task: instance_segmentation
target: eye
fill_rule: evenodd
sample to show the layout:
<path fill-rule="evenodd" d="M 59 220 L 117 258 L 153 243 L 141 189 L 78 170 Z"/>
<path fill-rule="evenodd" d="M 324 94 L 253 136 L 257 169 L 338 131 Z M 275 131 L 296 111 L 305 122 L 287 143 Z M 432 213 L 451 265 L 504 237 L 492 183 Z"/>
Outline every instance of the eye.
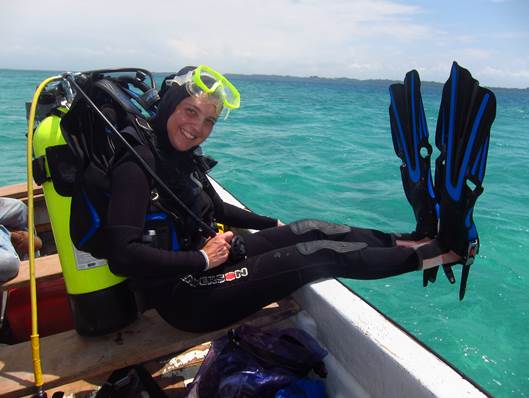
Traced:
<path fill-rule="evenodd" d="M 216 118 L 206 118 L 205 122 L 210 126 L 212 127 L 216 124 L 217 120 Z"/>
<path fill-rule="evenodd" d="M 186 109 L 185 107 L 186 114 L 187 116 L 192 117 L 196 117 L 198 115 L 197 111 L 193 108 L 191 107 L 187 107 Z"/>

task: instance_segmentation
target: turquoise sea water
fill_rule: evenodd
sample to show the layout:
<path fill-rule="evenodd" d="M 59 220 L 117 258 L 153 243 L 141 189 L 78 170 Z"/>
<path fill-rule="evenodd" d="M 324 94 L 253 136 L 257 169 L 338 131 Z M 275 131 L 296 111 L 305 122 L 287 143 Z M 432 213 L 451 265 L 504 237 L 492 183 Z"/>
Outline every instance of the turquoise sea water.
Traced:
<path fill-rule="evenodd" d="M 413 214 L 405 199 L 400 181 L 399 162 L 393 151 L 389 129 L 387 81 L 337 81 L 329 80 L 238 76 L 233 79 L 242 94 L 242 107 L 225 122 L 219 122 L 204 150 L 221 162 L 211 174 L 244 203 L 257 212 L 281 218 L 285 222 L 310 217 L 391 231 L 409 231 L 414 228 Z M 529 242 L 529 167 L 529 90 L 494 89 L 498 101 L 497 116 L 492 131 L 484 194 L 478 200 L 474 216 L 483 246 L 472 269 L 464 301 L 458 301 L 458 287 L 450 285 L 440 273 L 435 284 L 423 289 L 421 273 L 415 273 L 378 281 L 344 281 L 347 285 L 497 397 L 529 396 L 529 373 L 527 369 L 529 338 L 529 269 L 526 258 Z M 52 73 L 46 72 L 0 70 L 0 186 L 25 181 L 25 102 L 30 99 L 37 84 Z M 423 83 L 423 98 L 433 141 L 442 84 Z M 460 266 L 455 274 L 459 280 Z"/>

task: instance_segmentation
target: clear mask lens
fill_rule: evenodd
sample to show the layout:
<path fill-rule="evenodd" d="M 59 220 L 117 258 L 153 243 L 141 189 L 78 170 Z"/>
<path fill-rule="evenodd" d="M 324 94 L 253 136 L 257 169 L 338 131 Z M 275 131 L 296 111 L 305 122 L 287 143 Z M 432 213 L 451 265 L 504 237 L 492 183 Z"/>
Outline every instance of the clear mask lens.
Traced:
<path fill-rule="evenodd" d="M 186 88 L 190 95 L 198 96 L 203 95 L 207 95 L 219 100 L 219 114 L 226 109 L 225 119 L 228 115 L 230 110 L 239 108 L 240 104 L 240 95 L 236 88 L 223 75 L 209 67 L 201 65 L 194 70 L 180 76 L 176 76 L 171 80 L 167 82 L 168 84 L 181 86 L 185 84 Z"/>

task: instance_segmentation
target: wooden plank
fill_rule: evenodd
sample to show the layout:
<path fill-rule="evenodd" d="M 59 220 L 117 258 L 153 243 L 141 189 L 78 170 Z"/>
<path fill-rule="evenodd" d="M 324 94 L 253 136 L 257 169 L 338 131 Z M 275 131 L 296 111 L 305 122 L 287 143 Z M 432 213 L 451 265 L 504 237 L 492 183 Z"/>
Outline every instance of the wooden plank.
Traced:
<path fill-rule="evenodd" d="M 168 398 L 185 398 L 187 394 L 186 386 L 194 379 L 211 345 L 211 341 L 208 341 L 178 353 L 172 353 L 144 363 L 142 365 L 164 392 Z M 109 373 L 73 382 L 46 390 L 49 398 L 54 392 L 59 392 L 71 398 L 89 398 L 94 396 L 97 391 L 107 380 L 111 373 Z M 272 323 L 274 328 L 291 328 L 296 326 L 290 318 Z"/>
<path fill-rule="evenodd" d="M 27 198 L 27 186 L 26 182 L 21 183 L 8 186 L 0 187 L 0 197 L 6 197 L 17 198 L 22 199 Z M 34 184 L 34 196 L 40 195 L 44 194 L 41 186 Z"/>
<path fill-rule="evenodd" d="M 80 379 L 87 380 L 119 368 L 152 360 L 175 352 L 179 352 L 203 342 L 211 340 L 225 334 L 229 327 L 217 331 L 201 334 L 179 331 L 163 321 L 155 311 L 151 310 L 142 315 L 140 319 L 119 332 L 98 337 L 81 337 L 74 331 L 68 331 L 41 339 L 41 354 L 45 389 L 53 388 Z M 33 393 L 33 378 L 30 342 L 26 342 L 11 346 L 0 347 L 0 396 L 12 397 Z M 258 326 L 264 326 L 278 322 L 295 314 L 300 309 L 292 299 L 285 299 L 261 310 L 243 321 Z"/>
<path fill-rule="evenodd" d="M 44 194 L 35 194 L 34 197 L 34 204 L 35 206 L 39 206 L 40 204 L 45 202 L 45 199 Z M 23 197 L 18 198 L 27 205 L 28 201 L 27 195 Z"/>
<path fill-rule="evenodd" d="M 49 256 L 37 257 L 35 260 L 35 272 L 37 280 L 43 280 L 56 278 L 62 275 L 62 272 L 59 258 L 57 253 Z M 18 275 L 14 278 L 0 284 L 0 289 L 4 289 L 22 286 L 29 283 L 29 259 L 21 262 Z"/>
<path fill-rule="evenodd" d="M 153 379 L 160 387 L 168 397 L 180 398 L 184 398 L 187 394 L 186 386 L 195 378 L 198 371 L 211 346 L 211 342 L 207 342 L 193 347 L 178 354 L 145 363 L 143 367 L 152 375 Z"/>

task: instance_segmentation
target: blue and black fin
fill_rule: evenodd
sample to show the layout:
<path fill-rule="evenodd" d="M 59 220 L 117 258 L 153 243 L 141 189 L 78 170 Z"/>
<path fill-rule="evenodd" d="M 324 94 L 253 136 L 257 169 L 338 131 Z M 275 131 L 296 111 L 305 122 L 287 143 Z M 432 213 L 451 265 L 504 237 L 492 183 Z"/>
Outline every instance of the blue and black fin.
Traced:
<path fill-rule="evenodd" d="M 389 110 L 393 144 L 396 154 L 402 161 L 400 169 L 405 194 L 413 209 L 416 220 L 416 228 L 414 233 L 408 235 L 407 239 L 418 240 L 425 237 L 433 238 L 437 235 L 438 223 L 438 207 L 432 180 L 430 162 L 432 148 L 428 141 L 429 135 L 420 89 L 421 84 L 419 74 L 415 69 L 406 74 L 404 84 L 394 84 L 389 87 L 391 102 Z M 427 286 L 428 282 L 435 282 L 438 271 L 438 267 L 423 271 L 423 286 Z M 443 267 L 448 280 L 453 284 L 455 280 L 451 267 Z"/>
<path fill-rule="evenodd" d="M 454 62 L 449 79 L 444 85 L 436 131 L 436 145 L 441 152 L 436 161 L 435 184 L 436 195 L 439 201 L 440 209 L 438 240 L 446 247 L 462 257 L 463 268 L 459 296 L 461 300 L 464 296 L 470 267 L 479 248 L 479 240 L 477 230 L 473 220 L 473 212 L 476 200 L 483 191 L 482 185 L 485 173 L 491 126 L 495 118 L 496 102 L 494 93 L 487 89 L 479 86 L 479 82 L 472 77 L 469 71 Z"/>
<path fill-rule="evenodd" d="M 393 145 L 397 155 L 402 161 L 400 168 L 405 195 L 412 207 L 415 215 L 416 221 L 415 238 L 427 237 L 434 238 L 437 233 L 437 217 L 435 192 L 433 186 L 430 162 L 432 147 L 428 141 L 428 131 L 420 89 L 421 82 L 417 71 L 413 70 L 407 73 L 403 84 L 399 83 L 389 87 L 391 102 L 389 109 Z"/>

